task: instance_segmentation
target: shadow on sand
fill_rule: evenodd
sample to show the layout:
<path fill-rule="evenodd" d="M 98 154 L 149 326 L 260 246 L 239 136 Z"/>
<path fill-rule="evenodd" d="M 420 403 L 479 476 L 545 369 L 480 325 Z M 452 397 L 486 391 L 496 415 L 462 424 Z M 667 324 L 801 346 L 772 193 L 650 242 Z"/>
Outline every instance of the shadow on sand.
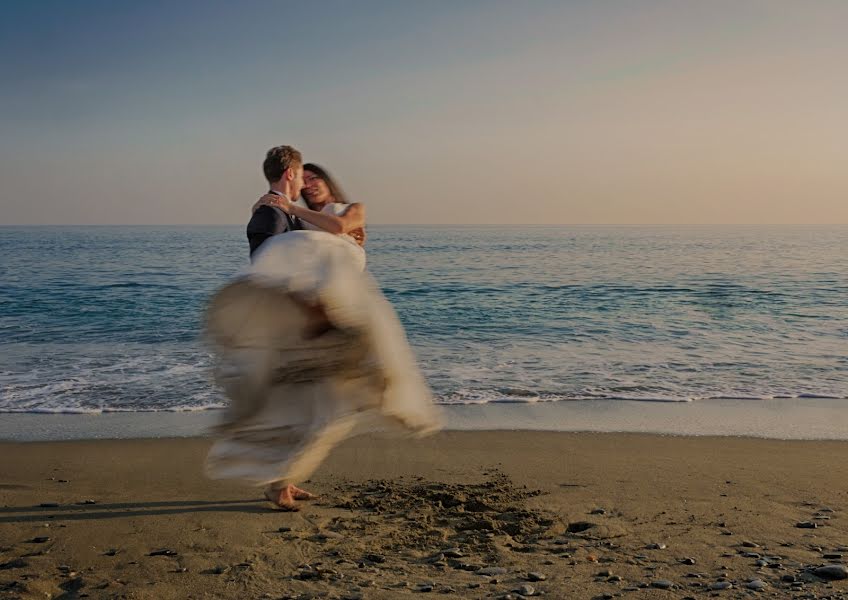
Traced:
<path fill-rule="evenodd" d="M 53 506 L 31 506 L 21 507 L 9 506 L 0 508 L 0 523 L 17 523 L 42 521 L 49 519 L 68 521 L 93 520 L 148 516 L 187 514 L 191 513 L 220 512 L 265 513 L 271 510 L 267 501 L 263 499 L 250 499 L 248 500 L 230 500 L 210 501 L 206 500 L 186 501 L 167 501 L 102 504 L 73 504 Z"/>

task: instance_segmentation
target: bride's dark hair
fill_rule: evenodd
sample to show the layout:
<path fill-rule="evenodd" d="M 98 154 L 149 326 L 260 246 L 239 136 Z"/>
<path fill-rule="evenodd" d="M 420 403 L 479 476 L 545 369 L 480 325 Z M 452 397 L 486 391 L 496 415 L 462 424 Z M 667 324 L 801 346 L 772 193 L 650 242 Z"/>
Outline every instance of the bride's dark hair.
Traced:
<path fill-rule="evenodd" d="M 334 180 L 325 169 L 313 163 L 307 163 L 303 165 L 304 171 L 308 171 L 323 181 L 327 186 L 334 202 L 348 204 L 349 202 L 341 188 Z M 301 193 L 306 202 L 311 205 L 311 201 L 305 189 Z"/>

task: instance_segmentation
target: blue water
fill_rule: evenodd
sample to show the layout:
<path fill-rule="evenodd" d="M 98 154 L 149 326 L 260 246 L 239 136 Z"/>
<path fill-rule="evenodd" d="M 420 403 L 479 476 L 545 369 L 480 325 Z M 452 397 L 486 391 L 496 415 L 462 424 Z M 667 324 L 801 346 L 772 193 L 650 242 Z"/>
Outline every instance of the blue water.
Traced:
<path fill-rule="evenodd" d="M 371 227 L 368 247 L 369 267 L 400 315 L 427 378 L 441 404 L 587 400 L 704 401 L 715 399 L 848 398 L 848 227 Z M 222 406 L 223 400 L 210 381 L 210 357 L 198 336 L 206 298 L 248 262 L 243 227 L 0 227 L 0 412 L 72 412 L 198 410 Z"/>

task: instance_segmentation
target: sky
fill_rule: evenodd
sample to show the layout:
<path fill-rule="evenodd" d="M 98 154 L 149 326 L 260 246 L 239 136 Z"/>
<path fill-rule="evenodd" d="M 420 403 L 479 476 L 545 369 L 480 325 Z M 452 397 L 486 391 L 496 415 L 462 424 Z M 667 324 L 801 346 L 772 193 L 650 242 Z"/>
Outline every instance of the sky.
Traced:
<path fill-rule="evenodd" d="M 288 143 L 333 173 L 352 201 L 364 202 L 370 224 L 848 224 L 848 2 L 837 0 L 657 0 L 623 1 L 471 0 L 177 1 L 5 0 L 0 7 L 0 224 L 239 224 L 247 221 L 252 203 L 267 189 L 260 166 L 268 147 Z"/>

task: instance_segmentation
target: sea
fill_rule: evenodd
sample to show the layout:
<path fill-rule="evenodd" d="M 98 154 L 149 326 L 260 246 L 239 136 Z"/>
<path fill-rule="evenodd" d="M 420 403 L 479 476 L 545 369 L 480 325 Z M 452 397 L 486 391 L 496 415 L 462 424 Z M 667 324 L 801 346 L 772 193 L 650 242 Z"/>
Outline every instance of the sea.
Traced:
<path fill-rule="evenodd" d="M 848 439 L 848 226 L 370 226 L 367 265 L 399 315 L 422 370 L 450 425 L 460 429 L 499 428 L 653 432 L 690 435 L 749 435 L 784 438 Z M 210 295 L 249 264 L 244 226 L 0 227 L 0 440 L 197 433 L 226 401 L 211 379 L 211 355 L 202 338 L 203 313 Z"/>

